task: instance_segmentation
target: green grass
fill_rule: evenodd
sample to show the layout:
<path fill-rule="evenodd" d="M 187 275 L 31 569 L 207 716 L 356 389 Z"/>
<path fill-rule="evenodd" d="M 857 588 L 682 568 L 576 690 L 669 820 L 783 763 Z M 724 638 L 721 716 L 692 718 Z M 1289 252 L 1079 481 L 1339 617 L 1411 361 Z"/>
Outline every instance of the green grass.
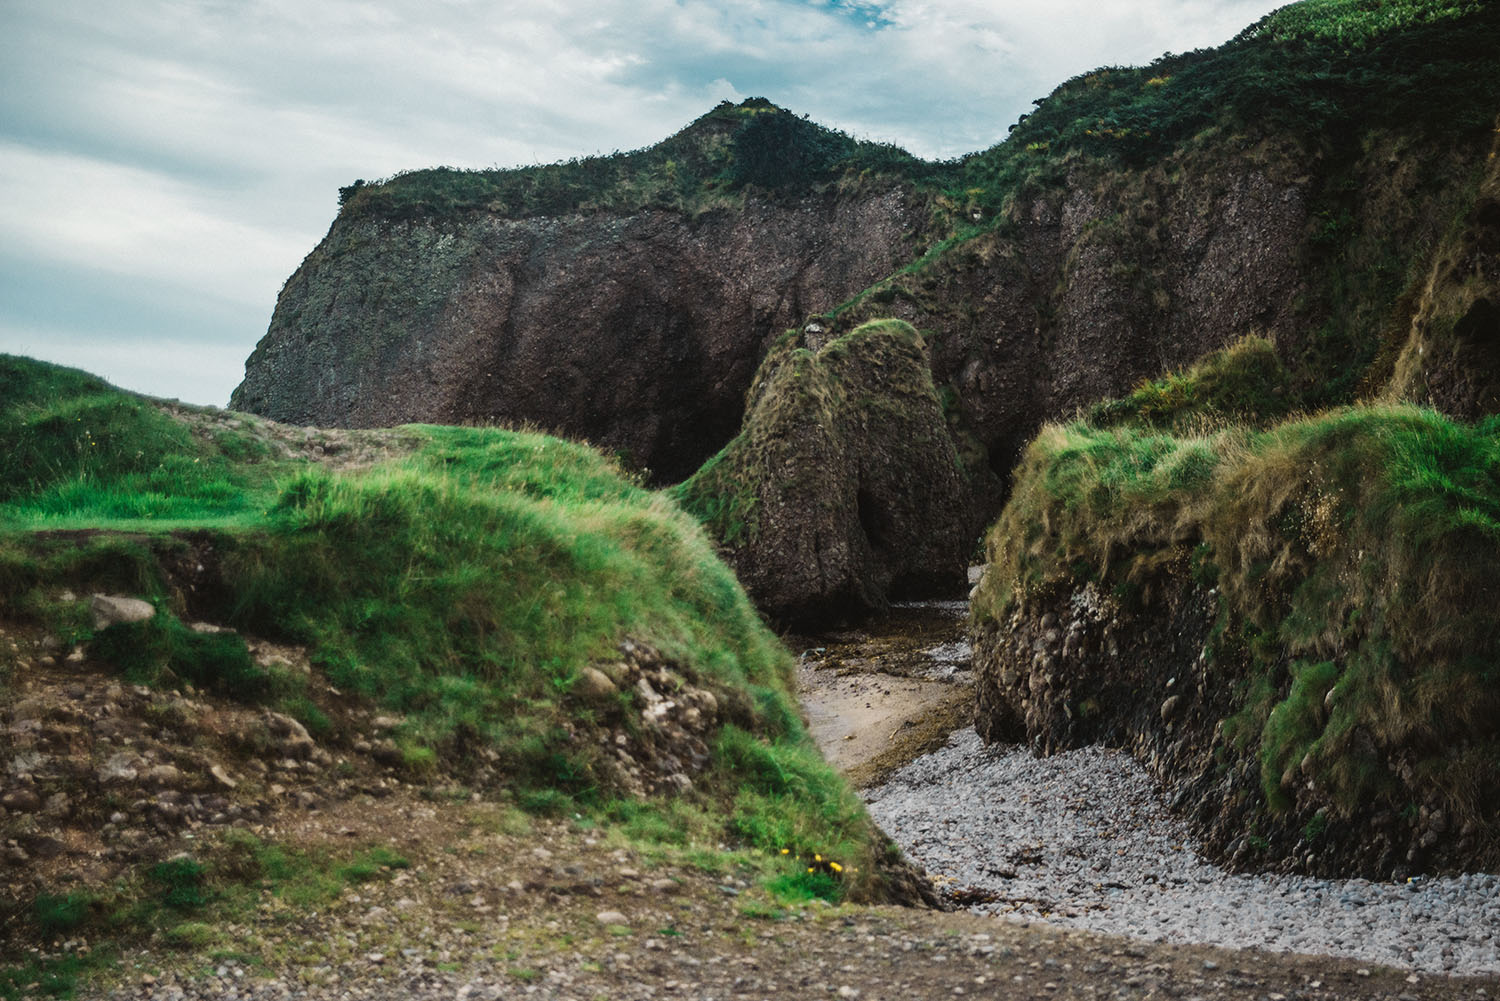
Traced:
<path fill-rule="evenodd" d="M 27 932 L 40 935 L 42 946 L 50 947 L 68 937 L 89 941 L 86 950 L 5 964 L 8 954 L 0 950 L 0 998 L 71 997 L 89 976 L 107 970 L 121 948 L 154 940 L 177 949 L 202 951 L 216 948 L 224 954 L 233 944 L 223 929 L 247 921 L 270 899 L 303 909 L 332 906 L 346 888 L 385 878 L 409 865 L 406 859 L 382 846 L 356 851 L 343 860 L 325 853 L 294 850 L 241 829 L 231 829 L 199 859 L 182 856 L 153 864 L 142 864 L 95 893 L 39 894 L 22 923 L 0 906 L 0 915 L 23 942 Z"/>
<path fill-rule="evenodd" d="M 1185 371 L 1171 373 L 1155 380 L 1145 380 L 1126 397 L 1099 402 L 1085 416 L 1090 425 L 1103 428 L 1126 423 L 1181 433 L 1207 430 L 1237 424 L 1267 425 L 1287 416 L 1294 408 L 1296 397 L 1289 387 L 1289 375 L 1270 339 L 1252 335 L 1209 355 Z"/>
<path fill-rule="evenodd" d="M 59 366 L 40 367 L 30 359 L 0 354 L 0 526 L 63 529 L 106 527 L 163 530 L 186 526 L 246 524 L 255 521 L 273 494 L 273 477 L 282 467 L 262 462 L 265 453 L 248 435 L 225 431 L 204 442 L 150 399 L 115 389 L 92 375 Z"/>
<path fill-rule="evenodd" d="M 818 758 L 797 717 L 790 656 L 761 620 L 695 520 L 664 494 L 651 492 L 589 447 L 535 434 L 488 428 L 411 427 L 409 453 L 367 470 L 340 473 L 303 463 L 272 466 L 253 448 L 235 454 L 181 430 L 167 412 L 77 372 L 11 358 L 5 368 L 17 402 L 0 415 L 0 437 L 25 438 L 38 420 L 74 416 L 78 393 L 98 412 L 119 418 L 89 429 L 111 441 L 103 463 L 64 434 L 28 438 L 37 468 L 48 469 L 0 502 L 0 616 L 40 624 L 68 643 L 83 643 L 132 682 L 172 688 L 186 683 L 240 702 L 273 704 L 324 732 L 338 725 L 312 703 L 302 682 L 256 667 L 240 633 L 307 645 L 311 659 L 339 689 L 403 715 L 396 739 L 412 776 L 462 770 L 492 751 L 517 803 L 538 813 L 579 813 L 636 827 L 660 822 L 625 807 L 601 762 L 604 726 L 630 726 L 631 694 L 614 705 L 587 704 L 569 695 L 583 666 L 617 658 L 626 637 L 657 648 L 687 682 L 713 691 L 729 725 L 690 805 L 717 841 L 737 840 L 777 857 L 788 842 L 853 858 L 869 857 L 876 837 L 852 793 Z M 172 531 L 150 518 L 129 519 L 122 531 L 55 532 L 57 526 L 113 525 L 113 510 L 102 499 L 133 491 L 137 478 L 168 469 L 185 519 Z M 93 632 L 85 600 L 60 598 L 62 590 L 128 592 L 158 606 L 154 619 Z M 234 627 L 235 633 L 200 633 L 188 628 L 176 569 L 207 554 L 215 584 L 194 594 L 191 615 Z M 187 911 L 194 881 L 164 872 Z M 767 782 L 766 762 L 774 762 L 789 781 Z M 223 497 L 205 499 L 209 483 L 221 485 Z M 279 862 L 264 856 L 256 864 L 272 872 Z M 229 508 L 245 516 L 226 523 Z"/>
<path fill-rule="evenodd" d="M 1192 550 L 1201 573 L 1218 586 L 1225 608 L 1262 676 L 1248 679 L 1239 716 L 1225 722 L 1232 743 L 1259 757 L 1267 802 L 1283 807 L 1282 773 L 1307 761 L 1319 789 L 1343 813 L 1391 798 L 1395 786 L 1380 757 L 1406 748 L 1418 756 L 1422 778 L 1459 818 L 1484 816 L 1500 745 L 1500 621 L 1492 612 L 1500 574 L 1500 424 L 1466 425 L 1415 407 L 1367 407 L 1331 411 L 1258 431 L 1235 427 L 1196 437 L 1167 434 L 1136 424 L 1103 429 L 1081 422 L 1044 429 L 1022 458 L 1011 499 L 988 539 L 989 570 L 974 603 L 976 621 L 1000 624 L 1013 609 L 1094 579 L 1127 596 L 1180 553 Z M 1446 747 L 1468 747 L 1473 753 L 1441 754 Z"/>
<path fill-rule="evenodd" d="M 740 203 L 748 186 L 770 195 L 813 193 L 850 178 L 932 179 L 951 171 L 951 165 L 926 163 L 893 146 L 860 140 L 805 120 L 758 97 L 736 104 L 724 102 L 673 136 L 647 149 L 578 158 L 550 165 L 498 170 L 462 170 L 444 167 L 410 171 L 373 183 L 360 181 L 339 190 L 342 219 L 444 217 L 474 211 L 490 211 L 511 217 L 599 212 L 633 212 L 654 207 L 691 214 Z"/>
<path fill-rule="evenodd" d="M 1484 4 L 1478 0 L 1303 0 L 1272 12 L 1244 33 L 1246 37 L 1273 39 L 1278 42 L 1312 39 L 1332 41 L 1352 49 L 1363 49 L 1382 36 L 1424 24 L 1460 18 L 1477 12 Z"/>

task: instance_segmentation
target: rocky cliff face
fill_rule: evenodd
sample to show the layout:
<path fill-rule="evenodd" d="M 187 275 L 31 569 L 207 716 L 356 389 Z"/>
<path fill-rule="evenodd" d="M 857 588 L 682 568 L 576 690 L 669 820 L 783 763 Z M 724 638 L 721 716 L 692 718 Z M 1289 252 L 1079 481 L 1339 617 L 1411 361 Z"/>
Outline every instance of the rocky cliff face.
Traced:
<path fill-rule="evenodd" d="M 1435 750 L 1414 739 L 1406 746 L 1376 748 L 1367 734 L 1362 749 L 1381 761 L 1387 789 L 1350 809 L 1336 809 L 1306 760 L 1282 779 L 1289 803 L 1281 810 L 1266 809 L 1258 761 L 1226 723 L 1242 710 L 1248 670 L 1243 651 L 1226 650 L 1213 634 L 1223 628 L 1216 591 L 1191 579 L 1186 551 L 1157 578 L 1148 599 L 1131 606 L 1090 582 L 998 623 L 981 624 L 973 635 L 977 684 L 976 728 L 987 742 L 1026 742 L 1041 754 L 1098 744 L 1127 749 L 1150 770 L 1174 808 L 1185 816 L 1212 854 L 1237 868 L 1400 880 L 1415 872 L 1490 870 L 1500 853 L 1494 835 L 1494 805 L 1477 815 L 1456 812 L 1425 761 Z M 1493 771 L 1484 770 L 1478 781 L 1495 784 Z"/>
<path fill-rule="evenodd" d="M 1144 168 L 1129 171 L 1101 164 L 1076 166 L 1061 183 L 1015 199 L 1001 224 L 932 256 L 923 265 L 874 287 L 828 322 L 841 331 L 875 316 L 899 316 L 925 332 L 931 341 L 934 383 L 952 397 L 951 426 L 972 467 L 986 465 L 1003 480 L 1021 448 L 1045 421 L 1060 419 L 1252 333 L 1270 338 L 1294 371 L 1286 390 L 1314 404 L 1346 402 L 1393 316 L 1399 288 L 1428 265 L 1421 248 L 1436 241 L 1459 196 L 1456 185 L 1432 183 L 1438 167 L 1415 165 L 1394 176 L 1384 168 L 1397 139 L 1371 139 L 1369 154 L 1335 163 L 1289 141 L 1266 141 L 1231 154 L 1220 144 L 1197 145 Z M 1384 179 L 1363 192 L 1340 232 L 1329 237 L 1330 192 L 1369 172 Z M 990 518 L 1005 493 L 993 481 L 975 483 L 974 503 Z M 1461 163 L 1476 162 L 1472 148 Z"/>
<path fill-rule="evenodd" d="M 246 376 L 230 406 L 289 422 L 365 427 L 407 423 L 526 422 L 612 450 L 668 480 L 684 477 L 733 435 L 740 423 L 745 392 L 768 343 L 782 331 L 889 273 L 912 256 L 923 212 L 909 188 L 890 185 L 845 196 L 831 191 L 798 198 L 745 197 L 742 205 L 692 216 L 670 209 L 515 218 L 479 210 L 448 218 L 341 218 L 284 287 L 268 331 L 246 364 Z"/>
<path fill-rule="evenodd" d="M 1489 157 L 1474 205 L 1440 247 L 1415 305 L 1406 337 L 1385 395 L 1388 399 L 1418 402 L 1471 421 L 1500 411 L 1500 144 L 1498 140 Z"/>

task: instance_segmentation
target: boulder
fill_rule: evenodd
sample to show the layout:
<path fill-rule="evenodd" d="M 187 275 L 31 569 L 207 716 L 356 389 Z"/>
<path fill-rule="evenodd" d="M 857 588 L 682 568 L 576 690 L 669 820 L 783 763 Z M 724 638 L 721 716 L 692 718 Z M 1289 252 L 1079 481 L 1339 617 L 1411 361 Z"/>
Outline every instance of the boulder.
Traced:
<path fill-rule="evenodd" d="M 117 624 L 147 621 L 154 617 L 156 610 L 152 604 L 140 599 L 123 596 L 95 593 L 91 598 L 91 608 L 94 629 L 98 631 Z"/>

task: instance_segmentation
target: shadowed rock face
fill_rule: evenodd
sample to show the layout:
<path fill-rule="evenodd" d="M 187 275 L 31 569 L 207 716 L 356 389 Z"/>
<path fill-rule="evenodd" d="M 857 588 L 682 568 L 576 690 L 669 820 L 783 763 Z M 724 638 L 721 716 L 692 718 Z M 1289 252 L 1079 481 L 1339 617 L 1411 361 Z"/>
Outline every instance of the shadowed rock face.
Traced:
<path fill-rule="evenodd" d="M 1412 315 L 1409 332 L 1385 395 L 1390 399 L 1421 403 L 1469 421 L 1500 412 L 1500 144 L 1497 140 L 1473 208 L 1440 248 Z"/>
<path fill-rule="evenodd" d="M 778 202 L 749 197 L 742 209 L 719 209 L 692 218 L 670 210 L 511 219 L 477 210 L 453 219 L 340 219 L 283 288 L 268 332 L 251 355 L 230 406 L 288 422 L 357 427 L 484 421 L 526 422 L 618 452 L 666 480 L 683 478 L 736 432 L 755 367 L 773 336 L 894 270 L 912 256 L 919 213 L 910 193 L 896 187 L 845 198 L 832 193 Z"/>
<path fill-rule="evenodd" d="M 959 461 L 931 380 L 925 342 L 913 328 L 899 321 L 875 321 L 825 344 L 809 346 L 806 334 L 779 341 L 751 392 L 744 430 L 713 462 L 678 490 L 687 505 L 708 515 L 729 543 L 726 556 L 757 605 L 779 621 L 797 623 L 883 608 L 891 594 L 954 591 L 963 585 L 969 542 L 961 499 L 966 495 Z"/>
<path fill-rule="evenodd" d="M 957 245 L 927 267 L 897 277 L 836 319 L 837 331 L 877 316 L 900 317 L 930 335 L 934 383 L 954 393 L 953 423 L 979 451 L 970 468 L 990 467 L 999 479 L 975 482 L 976 502 L 993 516 L 1015 457 L 1043 422 L 1066 418 L 1082 406 L 1126 392 L 1141 380 L 1178 368 L 1251 332 L 1267 333 L 1290 346 L 1306 337 L 1309 319 L 1297 316 L 1295 304 L 1307 294 L 1306 272 L 1299 259 L 1305 244 L 1310 190 L 1314 184 L 1290 149 L 1270 145 L 1253 156 L 1225 157 L 1220 150 L 1183 155 L 1140 170 L 1089 174 L 1077 169 L 1066 183 L 1017 202 L 1011 224 Z"/>

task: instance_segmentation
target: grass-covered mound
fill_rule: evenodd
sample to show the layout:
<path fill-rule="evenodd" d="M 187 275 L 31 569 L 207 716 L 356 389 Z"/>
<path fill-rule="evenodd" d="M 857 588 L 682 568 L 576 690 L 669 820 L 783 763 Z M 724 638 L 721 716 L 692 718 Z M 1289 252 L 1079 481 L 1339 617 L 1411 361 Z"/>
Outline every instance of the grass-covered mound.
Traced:
<path fill-rule="evenodd" d="M 801 726 L 792 690 L 792 660 L 760 620 L 694 519 L 589 448 L 541 435 L 482 428 L 403 428 L 406 453 L 367 468 L 338 471 L 247 447 L 248 438 L 192 433 L 158 405 L 71 370 L 6 356 L 0 438 L 8 454 L 24 454 L 28 480 L 8 482 L 0 513 L 0 620 L 45 630 L 116 665 L 132 682 L 169 687 L 186 685 L 298 716 L 311 732 L 338 742 L 337 723 L 308 700 L 305 678 L 250 664 L 238 633 L 303 645 L 325 681 L 402 719 L 395 736 L 412 775 L 471 777 L 476 761 L 496 762 L 502 788 L 523 806 L 641 824 L 643 814 L 693 815 L 690 836 L 742 843 L 783 857 L 791 884 L 817 879 L 819 895 L 880 894 L 876 858 L 884 852 L 852 791 L 820 758 Z M 711 693 L 720 709 L 690 795 L 675 803 L 631 799 L 606 763 L 609 727 L 635 733 L 643 696 L 627 685 L 605 698 L 575 691 L 590 666 L 619 661 L 625 640 L 650 649 L 685 683 Z M 82 598 L 93 590 L 145 597 L 159 609 L 154 620 L 95 633 Z M 803 872 L 802 854 L 839 859 L 849 877 Z M 237 633 L 201 633 L 184 627 L 193 618 L 229 626 Z"/>
<path fill-rule="evenodd" d="M 1493 613 L 1500 582 L 1500 430 L 1494 418 L 1473 427 L 1425 410 L 1399 406 L 1340 409 L 1258 430 L 1238 426 L 1199 435 L 1168 433 L 1139 423 L 1100 428 L 1083 421 L 1047 427 L 1024 454 L 1009 503 L 988 537 L 988 569 L 973 606 L 974 623 L 992 652 L 1008 628 L 1087 589 L 1102 595 L 1114 647 L 1127 644 L 1130 628 L 1162 630 L 1159 662 L 1112 666 L 1104 655 L 1091 662 L 1100 671 L 1141 669 L 1144 708 L 1077 701 L 1066 713 L 1134 715 L 1146 728 L 1162 727 L 1200 703 L 1219 715 L 1198 721 L 1222 774 L 1249 757 L 1260 780 L 1257 809 L 1270 827 L 1295 817 L 1305 846 L 1332 823 L 1351 823 L 1353 838 L 1371 839 L 1372 827 L 1397 829 L 1421 851 L 1406 861 L 1459 865 L 1494 863 L 1500 851 L 1500 619 Z M 1217 620 L 1182 665 L 1167 650 L 1182 625 L 1163 621 L 1170 589 L 1195 584 L 1217 600 Z M 1070 638 L 1047 669 L 1065 673 L 1087 644 Z M 1027 699 L 1043 698 L 1034 679 Z"/>

